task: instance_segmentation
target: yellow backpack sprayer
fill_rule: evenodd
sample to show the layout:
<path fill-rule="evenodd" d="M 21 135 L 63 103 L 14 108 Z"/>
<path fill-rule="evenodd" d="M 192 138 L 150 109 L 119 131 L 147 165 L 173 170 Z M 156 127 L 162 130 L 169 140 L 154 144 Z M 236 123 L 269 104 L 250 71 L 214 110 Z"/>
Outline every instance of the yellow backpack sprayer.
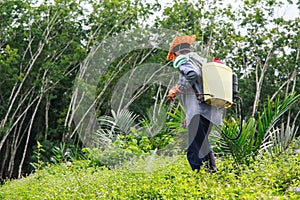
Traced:
<path fill-rule="evenodd" d="M 203 90 L 203 94 L 196 95 L 198 97 L 203 96 L 206 104 L 212 105 L 218 108 L 229 108 L 233 106 L 237 106 L 238 113 L 240 116 L 240 133 L 234 138 L 230 138 L 225 134 L 223 135 L 229 139 L 234 140 L 238 139 L 241 134 L 242 130 L 243 113 L 242 112 L 242 99 L 237 95 L 238 91 L 238 82 L 237 75 L 231 71 L 233 70 L 217 59 L 214 58 L 213 62 L 206 63 L 202 65 L 202 74 Z"/>
<path fill-rule="evenodd" d="M 225 65 L 220 63 L 214 62 L 210 62 L 202 65 L 202 70 L 203 92 L 204 92 L 203 97 L 204 95 L 204 103 L 209 104 L 219 108 L 228 108 L 232 106 L 233 104 L 233 76 L 232 69 Z"/>

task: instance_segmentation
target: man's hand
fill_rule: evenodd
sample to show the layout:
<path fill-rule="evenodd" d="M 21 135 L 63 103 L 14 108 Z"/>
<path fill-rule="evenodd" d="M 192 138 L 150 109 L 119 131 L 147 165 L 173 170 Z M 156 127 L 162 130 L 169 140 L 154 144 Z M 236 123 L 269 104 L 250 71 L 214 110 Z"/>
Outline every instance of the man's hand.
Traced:
<path fill-rule="evenodd" d="M 176 96 L 180 93 L 181 93 L 183 92 L 179 89 L 179 85 L 177 84 L 169 90 L 168 98 L 173 102 Z"/>
<path fill-rule="evenodd" d="M 185 118 L 182 124 L 182 127 L 185 128 L 187 127 L 187 123 Z"/>

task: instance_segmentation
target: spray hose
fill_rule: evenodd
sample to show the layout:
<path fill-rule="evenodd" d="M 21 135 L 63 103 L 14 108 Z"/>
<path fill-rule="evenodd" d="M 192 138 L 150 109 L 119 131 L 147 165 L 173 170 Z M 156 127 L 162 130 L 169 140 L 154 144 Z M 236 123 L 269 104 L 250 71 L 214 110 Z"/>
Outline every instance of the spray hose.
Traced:
<path fill-rule="evenodd" d="M 238 113 L 240 117 L 239 132 L 234 138 L 230 137 L 223 131 L 221 127 L 218 127 L 220 131 L 221 134 L 226 138 L 230 140 L 236 140 L 241 136 L 242 132 L 243 123 L 244 119 L 243 106 L 242 98 L 238 96 L 235 96 L 235 97 L 239 103 L 234 104 L 237 105 Z"/>

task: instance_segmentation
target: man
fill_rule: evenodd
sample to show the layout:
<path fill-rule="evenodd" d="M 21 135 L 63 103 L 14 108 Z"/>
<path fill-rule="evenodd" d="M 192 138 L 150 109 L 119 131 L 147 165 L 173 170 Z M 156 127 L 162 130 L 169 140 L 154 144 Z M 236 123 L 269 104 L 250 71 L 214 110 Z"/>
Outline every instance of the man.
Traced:
<path fill-rule="evenodd" d="M 186 113 L 186 124 L 188 128 L 188 141 L 187 158 L 192 169 L 193 170 L 199 171 L 201 166 L 207 167 L 208 171 L 212 173 L 217 171 L 215 160 L 208 138 L 211 128 L 213 124 L 218 125 L 222 125 L 222 109 L 204 103 L 203 99 L 202 73 L 201 68 L 202 68 L 201 57 L 195 53 L 191 51 L 191 46 L 197 37 L 194 36 L 176 36 L 170 46 L 169 52 L 167 57 L 167 61 L 172 60 L 174 61 L 173 66 L 178 69 L 180 72 L 178 83 L 169 91 L 168 97 L 172 102 L 178 94 L 181 94 L 183 103 Z"/>

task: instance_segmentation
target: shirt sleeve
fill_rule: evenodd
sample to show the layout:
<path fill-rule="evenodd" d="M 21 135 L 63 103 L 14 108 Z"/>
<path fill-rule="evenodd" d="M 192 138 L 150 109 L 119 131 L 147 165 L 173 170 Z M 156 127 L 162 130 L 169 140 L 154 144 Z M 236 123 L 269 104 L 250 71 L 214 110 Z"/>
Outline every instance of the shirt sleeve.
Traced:
<path fill-rule="evenodd" d="M 181 73 L 186 79 L 189 83 L 189 84 L 193 85 L 196 81 L 197 78 L 200 74 L 199 70 L 197 70 L 195 66 L 190 62 L 187 62 L 180 65 L 179 69 Z"/>

